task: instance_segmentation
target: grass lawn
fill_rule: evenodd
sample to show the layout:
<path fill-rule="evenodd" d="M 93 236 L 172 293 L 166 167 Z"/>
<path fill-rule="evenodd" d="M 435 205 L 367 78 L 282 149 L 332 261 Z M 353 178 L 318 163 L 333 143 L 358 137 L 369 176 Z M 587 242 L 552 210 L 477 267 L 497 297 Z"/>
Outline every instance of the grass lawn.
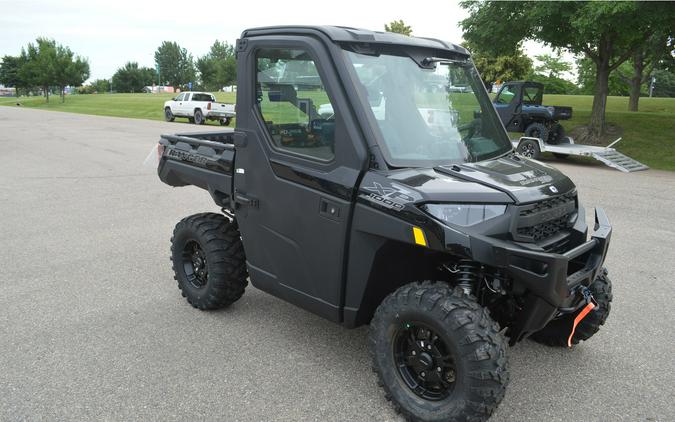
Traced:
<path fill-rule="evenodd" d="M 641 98 L 638 112 L 632 113 L 627 111 L 628 97 L 608 97 L 606 122 L 615 124 L 623 130 L 622 139 L 616 146 L 618 150 L 654 168 L 675 171 L 675 98 Z M 0 105 L 14 106 L 18 100 L 23 106 L 58 111 L 111 116 L 163 120 L 162 103 L 171 98 L 174 94 L 94 94 L 90 95 L 75 95 L 66 97 L 66 102 L 62 104 L 58 96 L 51 97 L 48 105 L 43 97 L 0 98 Z M 592 101 L 592 96 L 545 95 L 544 100 L 545 105 L 563 105 L 573 107 L 574 119 L 562 123 L 569 132 L 573 127 L 589 123 Z M 235 103 L 235 94 L 218 92 L 216 96 L 219 102 Z M 207 122 L 212 125 L 218 125 L 218 122 Z"/>
<path fill-rule="evenodd" d="M 648 165 L 653 168 L 675 171 L 675 98 L 640 98 L 638 112 L 627 112 L 628 97 L 608 97 L 606 113 L 606 121 L 611 124 L 617 125 L 623 130 L 622 139 L 615 147 L 619 151 Z M 545 105 L 573 106 L 573 119 L 563 122 L 563 126 L 568 131 L 576 126 L 588 124 L 590 120 L 592 101 L 592 96 L 545 95 L 543 100 Z"/>
<path fill-rule="evenodd" d="M 40 97 L 0 98 L 0 105 L 7 105 L 14 106 L 19 101 L 23 106 L 49 110 L 86 114 L 158 120 L 164 120 L 163 103 L 178 94 L 92 94 L 88 95 L 78 95 L 66 96 L 65 103 L 61 103 L 60 97 L 56 96 L 50 97 L 49 104 L 45 103 L 45 99 Z M 234 103 L 236 94 L 218 92 L 214 94 L 219 102 Z M 207 124 L 219 125 L 218 121 L 207 121 Z M 177 121 L 187 122 L 186 118 L 177 118 Z"/>

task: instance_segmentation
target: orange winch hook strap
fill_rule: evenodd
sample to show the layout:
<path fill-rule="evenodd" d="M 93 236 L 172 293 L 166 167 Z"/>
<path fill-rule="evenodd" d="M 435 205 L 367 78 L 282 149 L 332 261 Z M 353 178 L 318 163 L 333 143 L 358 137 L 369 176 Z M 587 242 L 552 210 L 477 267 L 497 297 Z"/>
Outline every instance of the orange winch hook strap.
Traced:
<path fill-rule="evenodd" d="M 572 340 L 577 326 L 590 312 L 596 308 L 597 304 L 591 297 L 591 300 L 576 317 L 574 320 L 573 326 L 570 334 L 568 338 L 568 347 L 572 348 Z"/>

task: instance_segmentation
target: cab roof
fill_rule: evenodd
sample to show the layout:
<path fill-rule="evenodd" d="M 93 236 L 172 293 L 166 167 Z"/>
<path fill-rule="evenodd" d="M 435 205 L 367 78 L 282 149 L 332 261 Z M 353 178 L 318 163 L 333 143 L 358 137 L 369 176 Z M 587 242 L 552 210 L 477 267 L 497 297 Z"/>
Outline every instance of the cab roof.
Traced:
<path fill-rule="evenodd" d="M 306 35 L 319 33 L 327 37 L 334 42 L 363 43 L 389 45 L 397 45 L 421 48 L 429 48 L 439 50 L 444 50 L 465 55 L 469 55 L 469 51 L 458 45 L 433 38 L 429 38 L 408 36 L 396 33 L 367 30 L 363 29 L 339 26 L 272 26 L 268 27 L 263 27 L 247 29 L 242 32 L 241 38 L 269 35 Z"/>

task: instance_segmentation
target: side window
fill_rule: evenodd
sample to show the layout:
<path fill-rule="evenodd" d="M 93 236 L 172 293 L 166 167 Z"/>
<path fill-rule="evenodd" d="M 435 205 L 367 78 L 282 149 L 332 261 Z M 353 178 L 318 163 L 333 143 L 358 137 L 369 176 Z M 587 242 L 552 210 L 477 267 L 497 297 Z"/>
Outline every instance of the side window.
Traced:
<path fill-rule="evenodd" d="M 539 92 L 539 88 L 535 87 L 525 87 L 524 90 L 523 99 L 524 103 L 529 104 L 540 104 L 541 102 L 542 101 L 538 100 Z"/>
<path fill-rule="evenodd" d="M 516 98 L 516 94 L 515 90 L 511 87 L 507 86 L 502 89 L 502 90 L 497 101 L 498 104 L 509 104 Z"/>
<path fill-rule="evenodd" d="M 190 101 L 190 95 L 192 94 L 188 93 L 184 93 L 183 101 Z"/>
<path fill-rule="evenodd" d="M 315 63 L 306 50 L 277 48 L 259 50 L 256 55 L 257 77 L 256 101 L 275 148 L 323 160 L 331 160 L 334 156 L 335 112 L 319 74 Z"/>
<path fill-rule="evenodd" d="M 182 93 L 180 94 L 176 97 L 175 101 L 182 101 L 185 95 L 186 94 Z"/>

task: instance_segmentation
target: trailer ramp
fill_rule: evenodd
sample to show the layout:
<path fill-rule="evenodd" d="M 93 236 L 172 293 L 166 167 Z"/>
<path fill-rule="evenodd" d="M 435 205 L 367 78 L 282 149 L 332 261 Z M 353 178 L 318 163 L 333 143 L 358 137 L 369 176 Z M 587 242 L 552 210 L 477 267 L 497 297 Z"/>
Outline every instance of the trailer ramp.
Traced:
<path fill-rule="evenodd" d="M 607 148 L 605 151 L 593 152 L 592 156 L 596 159 L 602 162 L 608 166 L 619 170 L 623 172 L 632 172 L 645 170 L 649 169 L 649 167 L 632 158 L 629 157 L 611 148 Z"/>

